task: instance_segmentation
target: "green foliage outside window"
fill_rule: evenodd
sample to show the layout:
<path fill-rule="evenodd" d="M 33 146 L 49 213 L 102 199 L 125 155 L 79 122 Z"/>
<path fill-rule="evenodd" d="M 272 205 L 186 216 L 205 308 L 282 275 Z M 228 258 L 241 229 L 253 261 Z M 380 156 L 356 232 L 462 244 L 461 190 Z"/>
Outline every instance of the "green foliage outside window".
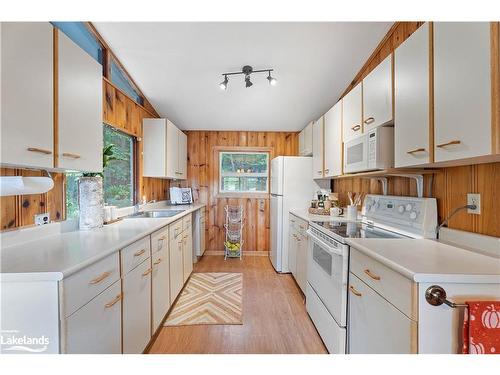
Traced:
<path fill-rule="evenodd" d="M 269 154 L 265 152 L 220 152 L 220 192 L 225 193 L 225 192 L 264 193 L 268 191 L 268 178 Z"/>

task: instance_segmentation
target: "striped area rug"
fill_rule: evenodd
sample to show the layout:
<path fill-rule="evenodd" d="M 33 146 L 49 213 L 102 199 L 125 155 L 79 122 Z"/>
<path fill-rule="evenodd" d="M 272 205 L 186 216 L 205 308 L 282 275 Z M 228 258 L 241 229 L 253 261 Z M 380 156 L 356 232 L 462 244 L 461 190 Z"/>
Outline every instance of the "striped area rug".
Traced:
<path fill-rule="evenodd" d="M 193 273 L 182 293 L 166 320 L 165 326 L 201 325 L 218 324 L 242 324 L 242 304 L 243 278 L 241 273 Z"/>

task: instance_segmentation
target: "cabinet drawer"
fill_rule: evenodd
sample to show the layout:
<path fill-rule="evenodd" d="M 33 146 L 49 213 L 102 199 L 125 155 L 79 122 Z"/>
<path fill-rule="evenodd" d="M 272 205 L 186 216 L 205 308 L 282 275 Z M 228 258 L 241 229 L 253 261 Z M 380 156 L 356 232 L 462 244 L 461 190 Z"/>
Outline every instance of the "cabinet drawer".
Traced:
<path fill-rule="evenodd" d="M 65 330 L 65 348 L 63 352 L 67 354 L 121 354 L 121 284 L 119 280 L 83 307 L 64 320 Z"/>
<path fill-rule="evenodd" d="M 373 259 L 365 255 L 351 247 L 350 260 L 350 271 L 354 274 L 382 296 L 388 301 L 409 317 L 415 320 L 417 319 L 416 303 L 414 303 L 416 296 L 413 282 L 405 277 Z"/>
<path fill-rule="evenodd" d="M 150 244 L 150 237 L 148 236 L 132 244 L 121 250 L 122 276 L 126 275 L 129 272 L 140 264 L 146 259 L 150 257 L 151 253 Z"/>
<path fill-rule="evenodd" d="M 170 224 L 169 229 L 169 239 L 172 240 L 177 238 L 182 233 L 183 229 L 183 219 L 180 219 L 174 222 L 175 223 Z"/>
<path fill-rule="evenodd" d="M 182 218 L 182 222 L 183 230 L 186 230 L 191 228 L 192 226 L 192 214 L 189 214 Z"/>
<path fill-rule="evenodd" d="M 63 296 L 63 315 L 66 317 L 73 313 L 120 278 L 120 270 L 118 253 L 114 253 L 103 259 L 83 269 L 63 280 L 62 284 Z"/>
<path fill-rule="evenodd" d="M 167 248 L 169 239 L 168 237 L 169 233 L 169 229 L 170 228 L 166 227 L 154 232 L 151 236 L 151 250 L 152 254 Z"/>

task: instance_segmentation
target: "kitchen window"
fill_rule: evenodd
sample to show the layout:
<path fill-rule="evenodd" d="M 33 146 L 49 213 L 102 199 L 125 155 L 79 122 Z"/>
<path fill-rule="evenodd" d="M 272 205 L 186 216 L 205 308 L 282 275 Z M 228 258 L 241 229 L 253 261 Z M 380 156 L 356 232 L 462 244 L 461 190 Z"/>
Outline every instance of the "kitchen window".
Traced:
<path fill-rule="evenodd" d="M 269 152 L 228 152 L 224 151 L 219 153 L 219 168 L 220 178 L 219 193 L 268 193 L 269 161 Z"/>
<path fill-rule="evenodd" d="M 111 72 L 110 78 L 111 82 L 123 91 L 138 104 L 142 105 L 144 104 L 144 100 L 135 88 L 133 84 L 126 74 L 121 68 L 117 62 L 114 58 L 112 58 L 111 65 Z"/>
<path fill-rule="evenodd" d="M 111 205 L 119 207 L 126 207 L 134 205 L 134 195 L 135 189 L 134 182 L 135 178 L 134 173 L 134 137 L 117 130 L 110 126 L 103 124 L 104 146 L 115 144 L 114 155 L 118 160 L 110 161 L 104 170 L 103 177 L 104 200 L 107 205 Z M 82 176 L 82 172 L 71 172 L 66 174 L 66 218 L 74 218 L 78 216 L 78 178 Z"/>

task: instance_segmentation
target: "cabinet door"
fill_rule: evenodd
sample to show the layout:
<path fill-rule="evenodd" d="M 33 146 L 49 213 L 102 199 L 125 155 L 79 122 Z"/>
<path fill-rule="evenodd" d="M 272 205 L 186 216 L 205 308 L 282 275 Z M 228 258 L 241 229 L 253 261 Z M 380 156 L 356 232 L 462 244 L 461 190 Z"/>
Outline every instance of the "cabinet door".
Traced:
<path fill-rule="evenodd" d="M 324 115 L 324 156 L 325 154 L 324 173 L 325 177 L 337 176 L 342 174 L 342 139 L 341 135 L 342 129 L 342 102 L 339 101 Z"/>
<path fill-rule="evenodd" d="M 297 235 L 293 225 L 294 224 L 290 224 L 289 230 L 288 253 L 288 267 L 290 272 L 291 272 L 295 279 L 297 279 L 296 267 L 297 263 L 296 257 L 297 255 Z"/>
<path fill-rule="evenodd" d="M 183 256 L 183 284 L 186 282 L 193 270 L 193 256 L 192 235 L 192 231 L 190 226 L 188 229 L 183 232 L 182 250 Z"/>
<path fill-rule="evenodd" d="M 308 259 L 307 254 L 308 254 L 309 244 L 308 237 L 299 235 L 298 237 L 300 241 L 298 243 L 297 249 L 296 264 L 297 262 L 296 269 L 296 280 L 299 286 L 304 294 L 306 293 L 307 273 L 307 263 Z"/>
<path fill-rule="evenodd" d="M 323 165 L 324 151 L 323 146 L 324 148 L 323 139 L 323 116 L 321 118 L 313 122 L 312 126 L 313 128 L 313 179 L 319 178 L 323 178 Z"/>
<path fill-rule="evenodd" d="M 63 352 L 69 354 L 121 354 L 121 281 L 117 281 L 96 297 L 73 314 L 64 320 L 65 330 L 65 349 Z"/>
<path fill-rule="evenodd" d="M 362 134 L 362 83 L 360 83 L 352 89 L 343 99 L 343 141 L 351 139 Z"/>
<path fill-rule="evenodd" d="M 152 270 L 151 265 L 151 258 L 149 258 L 142 263 L 123 277 L 123 354 L 135 354 L 142 353 L 151 338 L 151 274 Z"/>
<path fill-rule="evenodd" d="M 162 320 L 166 314 L 170 306 L 170 288 L 169 261 L 167 244 L 165 244 L 160 251 L 153 254 L 152 261 L 152 323 L 152 335 L 157 330 Z"/>
<path fill-rule="evenodd" d="M 169 267 L 170 265 L 170 299 L 171 305 L 177 297 L 183 286 L 183 268 L 182 237 L 181 233 L 177 238 L 173 238 L 170 242 Z"/>
<path fill-rule="evenodd" d="M 392 55 L 387 56 L 368 76 L 363 79 L 363 116 L 364 132 L 368 131 L 378 126 L 390 123 L 393 119 L 393 104 L 392 81 Z"/>
<path fill-rule="evenodd" d="M 49 22 L 2 22 L 0 26 L 1 30 L 1 106 L 1 164 L 8 164 L 44 168 L 52 168 L 54 163 L 53 129 L 53 28 Z"/>
<path fill-rule="evenodd" d="M 175 125 L 169 120 L 167 120 L 167 134 L 166 157 L 166 177 L 173 178 L 178 178 L 178 173 L 179 144 L 179 131 Z"/>
<path fill-rule="evenodd" d="M 444 23 L 434 23 L 434 117 L 435 139 L 435 162 L 466 158 L 485 155 L 491 153 L 491 113 L 490 26 L 487 22 L 448 22 Z"/>
<path fill-rule="evenodd" d="M 307 128 L 304 128 L 299 134 L 299 155 L 301 156 L 305 156 L 306 149 L 305 140 L 305 129 Z"/>
<path fill-rule="evenodd" d="M 179 144 L 178 153 L 178 171 L 177 178 L 182 179 L 187 179 L 187 135 L 183 132 L 179 130 L 178 133 L 178 140 Z"/>
<path fill-rule="evenodd" d="M 58 130 L 59 134 L 58 155 L 58 167 L 71 170 L 78 170 L 92 172 L 102 172 L 102 164 L 103 131 L 102 108 L 102 66 L 87 53 L 64 34 L 65 33 L 58 32 Z"/>
<path fill-rule="evenodd" d="M 350 272 L 349 287 L 349 314 L 348 327 L 349 337 L 348 342 L 350 354 L 410 354 L 412 350 L 412 333 L 416 332 L 416 323 L 411 320 Z"/>
<path fill-rule="evenodd" d="M 162 178 L 166 177 L 167 149 L 167 119 L 151 119 L 147 118 L 143 120 L 143 176 L 148 177 L 157 177 Z"/>
<path fill-rule="evenodd" d="M 395 167 L 412 166 L 432 162 L 430 158 L 429 137 L 429 26 L 427 22 L 418 29 L 401 45 L 394 51 L 395 109 L 395 125 L 394 129 Z"/>

